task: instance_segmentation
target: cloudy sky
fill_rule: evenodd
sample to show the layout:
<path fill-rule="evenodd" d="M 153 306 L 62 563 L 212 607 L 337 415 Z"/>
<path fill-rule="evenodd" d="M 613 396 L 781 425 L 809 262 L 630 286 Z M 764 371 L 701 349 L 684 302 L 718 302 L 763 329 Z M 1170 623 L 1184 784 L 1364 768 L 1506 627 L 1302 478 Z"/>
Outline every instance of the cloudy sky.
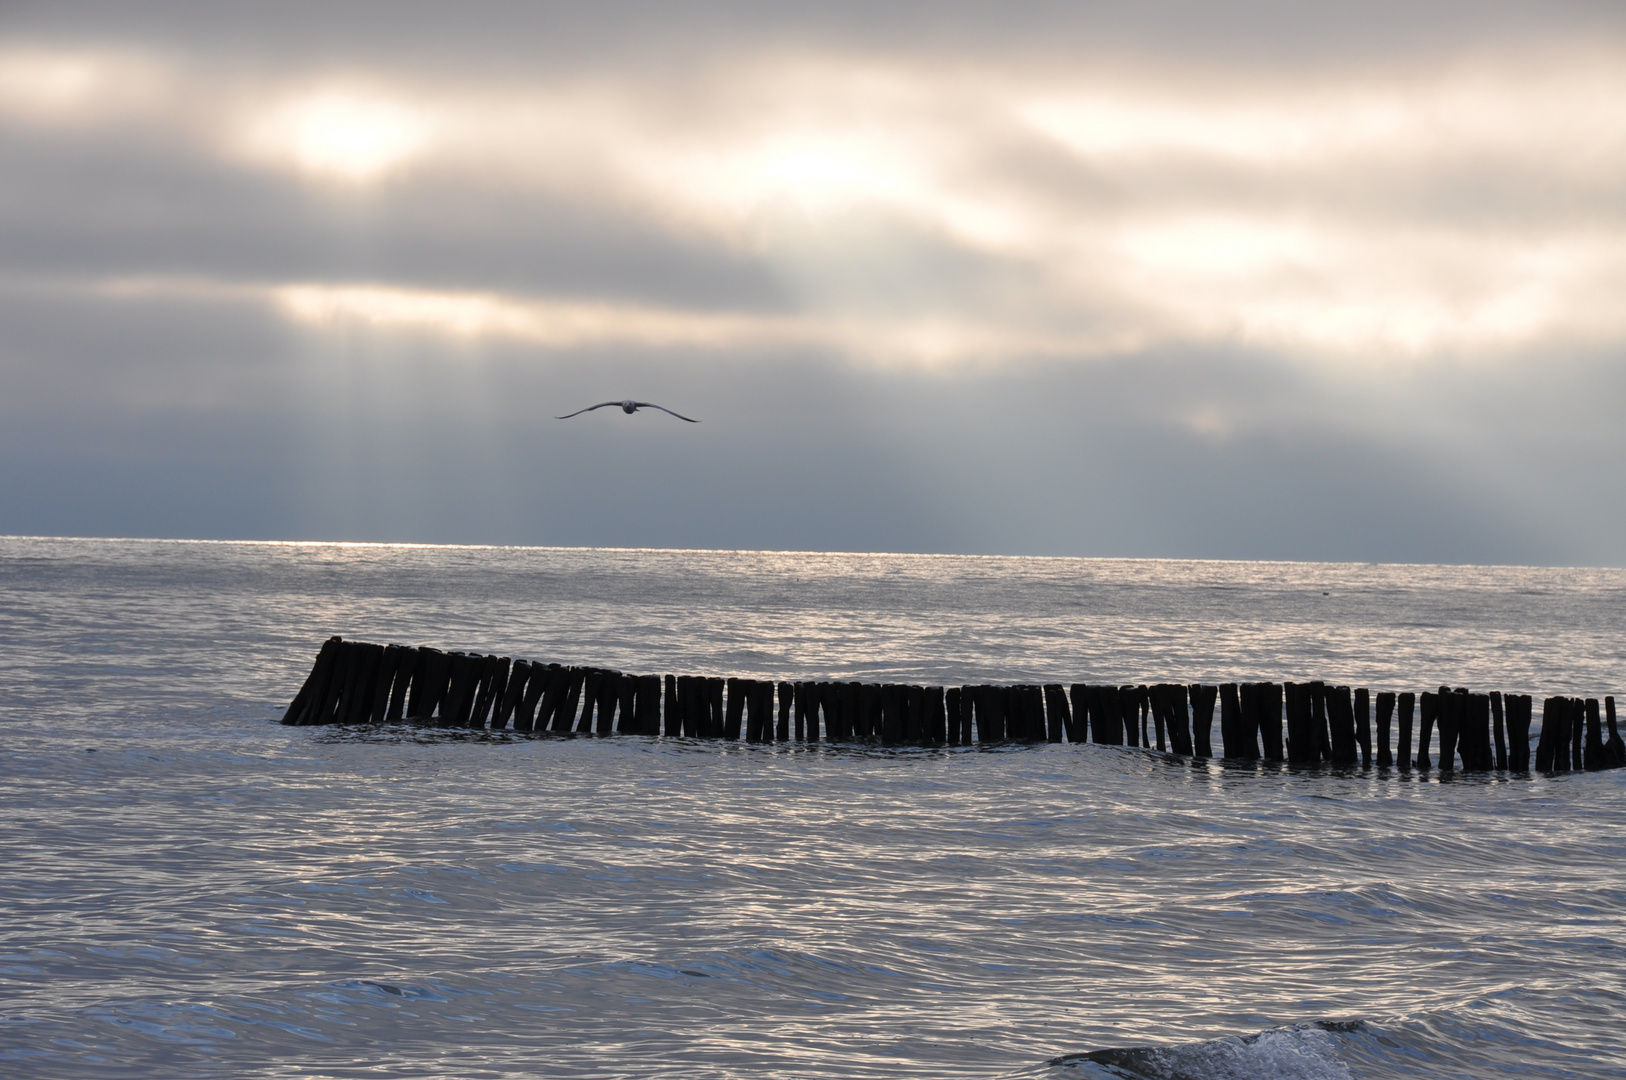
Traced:
<path fill-rule="evenodd" d="M 1619 2 L 982 4 L 484 4 L 34 4 L 0 5 L 0 533 L 1621 565 L 1626 559 L 1626 9 Z M 553 415 L 627 395 L 658 401 L 704 422 L 607 410 L 560 422 Z"/>

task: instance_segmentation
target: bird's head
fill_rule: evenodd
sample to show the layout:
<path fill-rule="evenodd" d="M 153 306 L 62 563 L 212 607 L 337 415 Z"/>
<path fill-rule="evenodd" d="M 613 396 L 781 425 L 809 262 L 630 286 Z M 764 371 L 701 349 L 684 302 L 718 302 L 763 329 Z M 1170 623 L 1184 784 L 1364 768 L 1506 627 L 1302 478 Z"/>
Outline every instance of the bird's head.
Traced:
<path fill-rule="evenodd" d="M 627 414 L 632 414 L 636 412 L 638 407 L 636 402 L 629 399 L 622 402 L 620 408 Z"/>

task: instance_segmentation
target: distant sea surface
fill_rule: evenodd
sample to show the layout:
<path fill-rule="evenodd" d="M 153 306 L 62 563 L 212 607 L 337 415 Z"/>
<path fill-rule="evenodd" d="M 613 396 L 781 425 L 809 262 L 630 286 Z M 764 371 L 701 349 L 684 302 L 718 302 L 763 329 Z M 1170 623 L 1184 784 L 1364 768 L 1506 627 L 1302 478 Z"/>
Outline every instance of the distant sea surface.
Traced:
<path fill-rule="evenodd" d="M 76 540 L 4 538 L 0 542 L 0 1069 L 5 1077 L 1159 1077 L 1626 1077 L 1626 771 L 1544 777 L 1300 771 L 1074 744 L 932 750 L 711 744 L 674 739 L 459 734 L 414 728 L 283 728 L 277 721 L 329 634 L 658 673 L 934 682 L 1333 680 L 1378 691 L 1458 686 L 1528 693 L 1542 695 L 1626 692 L 1626 571 L 1604 570 Z"/>

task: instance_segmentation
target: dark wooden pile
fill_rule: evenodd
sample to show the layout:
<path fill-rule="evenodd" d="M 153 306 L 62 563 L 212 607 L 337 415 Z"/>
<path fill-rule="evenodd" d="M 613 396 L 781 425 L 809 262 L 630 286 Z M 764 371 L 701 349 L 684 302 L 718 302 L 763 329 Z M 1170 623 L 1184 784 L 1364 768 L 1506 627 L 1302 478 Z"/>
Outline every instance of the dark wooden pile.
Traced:
<path fill-rule="evenodd" d="M 648 675 L 433 649 L 332 639 L 326 642 L 282 722 L 291 725 L 415 722 L 450 727 L 580 734 L 616 734 L 773 742 L 853 742 L 895 746 L 1060 742 L 1146 747 L 1182 756 L 1428 770 L 1437 727 L 1439 770 L 1530 770 L 1531 696 L 1440 687 L 1439 692 L 1378 692 L 1374 702 L 1368 690 L 1318 682 L 1124 685 L 1074 684 L 937 686 Z M 1545 698 L 1535 766 L 1538 771 L 1592 770 L 1626 766 L 1612 695 L 1604 698 L 1602 719 L 1597 699 Z M 1215 703 L 1219 706 L 1220 745 L 1211 742 Z"/>

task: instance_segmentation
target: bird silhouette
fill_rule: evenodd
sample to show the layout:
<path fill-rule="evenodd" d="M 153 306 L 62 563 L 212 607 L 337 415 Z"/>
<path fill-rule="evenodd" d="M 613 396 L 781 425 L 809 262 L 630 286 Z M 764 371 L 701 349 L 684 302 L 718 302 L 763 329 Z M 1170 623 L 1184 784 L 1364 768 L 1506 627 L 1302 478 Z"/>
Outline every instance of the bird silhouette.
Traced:
<path fill-rule="evenodd" d="M 601 408 L 613 406 L 621 408 L 623 412 L 630 415 L 642 408 L 654 408 L 667 413 L 681 420 L 693 423 L 701 422 L 685 416 L 654 403 L 629 400 L 603 402 L 556 418 L 561 419 L 566 419 Z"/>

